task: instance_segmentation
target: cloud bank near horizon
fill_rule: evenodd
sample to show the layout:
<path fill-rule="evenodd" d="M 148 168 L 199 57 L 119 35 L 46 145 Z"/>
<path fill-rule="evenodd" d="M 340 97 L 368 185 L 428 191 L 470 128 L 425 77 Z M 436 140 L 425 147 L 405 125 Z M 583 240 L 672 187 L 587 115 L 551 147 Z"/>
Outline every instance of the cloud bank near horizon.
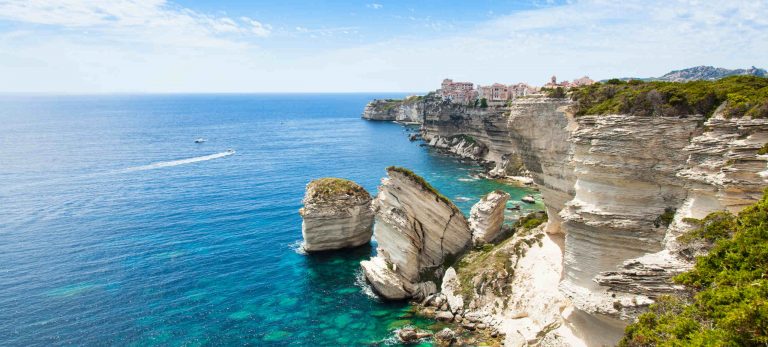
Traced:
<path fill-rule="evenodd" d="M 658 76 L 671 70 L 698 65 L 710 65 L 733 68 L 765 65 L 768 51 L 768 3 L 756 1 L 626 1 L 582 0 L 527 8 L 468 22 L 436 19 L 412 9 L 405 13 L 385 13 L 396 10 L 386 2 L 350 4 L 350 16 L 406 18 L 424 30 L 399 30 L 393 26 L 390 35 L 377 28 L 334 21 L 317 28 L 281 23 L 279 18 L 256 18 L 250 14 L 194 9 L 164 0 L 137 1 L 119 0 L 109 2 L 85 0 L 0 0 L 0 74 L 6 77 L 0 83 L 0 92 L 326 92 L 353 91 L 423 91 L 434 89 L 443 77 L 479 82 L 526 82 L 540 85 L 552 74 L 568 80 L 585 75 L 596 79 L 631 76 Z"/>

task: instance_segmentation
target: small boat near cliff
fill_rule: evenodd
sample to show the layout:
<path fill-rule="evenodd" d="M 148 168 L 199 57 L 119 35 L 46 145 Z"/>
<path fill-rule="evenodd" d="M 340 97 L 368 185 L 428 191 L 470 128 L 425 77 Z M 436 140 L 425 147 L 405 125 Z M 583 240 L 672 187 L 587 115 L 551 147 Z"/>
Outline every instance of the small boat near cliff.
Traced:
<path fill-rule="evenodd" d="M 200 144 L 198 143 L 203 143 L 207 141 L 207 140 L 201 137 L 196 139 L 195 138 L 194 142 Z"/>
<path fill-rule="evenodd" d="M 529 195 L 522 197 L 520 201 L 531 204 L 535 203 L 535 198 L 533 196 Z"/>

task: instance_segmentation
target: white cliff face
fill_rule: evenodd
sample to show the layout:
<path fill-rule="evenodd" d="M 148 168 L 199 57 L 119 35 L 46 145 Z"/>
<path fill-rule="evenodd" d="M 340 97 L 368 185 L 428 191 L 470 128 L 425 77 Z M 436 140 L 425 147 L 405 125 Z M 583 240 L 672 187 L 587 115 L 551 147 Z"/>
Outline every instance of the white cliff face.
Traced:
<path fill-rule="evenodd" d="M 470 214 L 469 223 L 474 245 L 480 245 L 488 243 L 497 238 L 501 232 L 504 219 L 504 213 L 506 208 L 506 204 L 510 197 L 508 193 L 501 191 L 495 191 L 488 194 L 472 207 Z"/>
<path fill-rule="evenodd" d="M 302 234 L 304 239 L 303 248 L 308 252 L 331 250 L 358 246 L 369 243 L 372 235 L 373 217 L 373 212 L 371 208 L 371 196 L 362 187 L 351 181 L 335 178 L 326 178 L 313 181 L 308 185 L 303 202 L 304 206 L 299 212 L 303 219 L 302 228 Z"/>
<path fill-rule="evenodd" d="M 541 190 L 542 197 L 546 204 L 548 214 L 553 221 L 550 225 L 548 232 L 558 232 L 560 227 L 558 212 L 564 207 L 565 203 L 573 198 L 575 177 L 569 160 L 571 147 L 569 142 L 570 132 L 576 125 L 566 111 L 571 102 L 567 99 L 537 98 L 516 99 L 509 108 L 469 108 L 465 106 L 446 103 L 427 103 L 422 131 L 423 137 L 427 143 L 438 148 L 442 146 L 452 152 L 465 157 L 475 159 L 487 165 L 491 177 L 518 176 L 530 176 Z M 468 137 L 473 138 L 474 146 L 484 148 L 476 154 L 456 147 L 448 139 Z"/>
<path fill-rule="evenodd" d="M 768 119 L 727 119 L 717 114 L 704 123 L 704 131 L 692 139 L 683 151 L 687 156 L 686 167 L 675 174 L 686 187 L 686 198 L 679 206 L 670 226 L 666 230 L 662 244 L 664 248 L 660 251 L 624 261 L 616 271 L 604 271 L 594 279 L 597 283 L 618 292 L 642 294 L 653 298 L 662 294 L 674 292 L 682 288 L 669 281 L 674 276 L 693 267 L 694 256 L 702 252 L 694 246 L 677 243 L 677 237 L 694 227 L 685 221 L 688 217 L 700 219 L 715 211 L 728 210 L 735 213 L 760 198 L 767 182 L 761 173 L 768 163 L 768 157 L 757 153 L 768 140 Z"/>
<path fill-rule="evenodd" d="M 366 106 L 362 115 L 362 119 L 388 121 L 395 121 L 411 123 L 420 123 L 423 121 L 424 107 L 424 103 L 420 97 L 414 97 L 404 100 L 376 100 L 369 102 Z"/>
<path fill-rule="evenodd" d="M 692 138 L 700 133 L 703 117 L 693 116 L 685 118 L 671 117 L 639 117 L 622 115 L 578 116 L 578 128 L 571 133 L 572 153 L 571 161 L 576 177 L 574 197 L 560 213 L 566 233 L 564 261 L 564 279 L 560 289 L 572 300 L 575 308 L 595 317 L 602 316 L 629 319 L 637 312 L 623 312 L 624 301 L 641 305 L 650 302 L 641 294 L 637 297 L 609 291 L 594 280 L 602 272 L 615 270 L 627 260 L 662 250 L 666 226 L 658 220 L 668 210 L 670 214 L 682 204 L 687 194 L 684 184 L 675 174 L 686 167 L 687 154 L 683 150 Z M 599 317 L 587 325 L 597 325 Z"/>
<path fill-rule="evenodd" d="M 484 310 L 496 298 L 509 298 L 509 307 L 522 307 L 532 300 L 526 293 L 533 293 L 563 304 L 559 328 L 549 327 L 539 342 L 543 345 L 576 345 L 582 342 L 589 346 L 614 345 L 623 333 L 623 327 L 659 295 L 680 290 L 668 279 L 692 266 L 692 250 L 676 243 L 677 236 L 691 228 L 684 219 L 701 218 L 719 209 L 736 212 L 759 199 L 768 181 L 768 155 L 756 154 L 768 141 L 768 119 L 727 119 L 717 114 L 706 121 L 703 116 L 673 117 L 639 117 L 627 115 L 573 116 L 570 111 L 571 101 L 566 99 L 528 98 L 516 100 L 506 109 L 474 109 L 442 103 L 426 103 L 422 132 L 424 139 L 433 146 L 452 148 L 449 139 L 467 136 L 486 149 L 478 157 L 495 176 L 528 175 L 539 187 L 549 218 L 546 229 L 549 239 L 559 242 L 558 252 L 528 252 L 517 264 L 530 260 L 536 264 L 561 264 L 553 268 L 550 285 L 532 288 L 528 281 L 514 282 L 527 271 L 519 268 L 507 281 L 517 288 L 512 294 L 487 292 L 474 302 L 464 300 L 469 313 Z M 542 324 L 502 315 L 498 320 L 521 323 L 513 330 L 536 331 Z M 552 312 L 544 302 L 530 305 L 525 317 Z M 487 288 L 479 280 L 475 289 Z M 485 258 L 485 266 L 493 264 Z"/>
<path fill-rule="evenodd" d="M 374 234 L 378 243 L 378 257 L 382 258 L 388 269 L 399 278 L 410 297 L 423 297 L 430 294 L 436 290 L 434 282 L 442 276 L 444 262 L 454 259 L 469 246 L 471 238 L 468 223 L 456 206 L 440 196 L 418 176 L 391 168 L 388 171 L 388 178 L 383 179 L 379 192 L 373 204 L 376 212 Z M 375 277 L 371 271 L 373 264 L 363 265 L 366 276 L 380 294 L 386 297 L 390 289 L 371 279 Z M 383 263 L 376 260 L 377 265 Z"/>

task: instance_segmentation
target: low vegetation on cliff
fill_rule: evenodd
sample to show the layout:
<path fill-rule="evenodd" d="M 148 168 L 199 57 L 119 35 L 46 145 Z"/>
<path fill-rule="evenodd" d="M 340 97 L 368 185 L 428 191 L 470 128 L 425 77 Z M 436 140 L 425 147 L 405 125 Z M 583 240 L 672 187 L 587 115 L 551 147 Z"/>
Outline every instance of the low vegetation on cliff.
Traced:
<path fill-rule="evenodd" d="M 324 200 L 335 199 L 340 196 L 359 196 L 365 198 L 370 198 L 370 195 L 364 188 L 352 181 L 340 178 L 327 177 L 314 180 L 310 182 L 307 188 L 309 198 L 313 200 Z"/>
<path fill-rule="evenodd" d="M 572 97 L 576 102 L 576 115 L 629 114 L 641 116 L 682 116 L 699 114 L 710 117 L 721 104 L 727 102 L 723 112 L 726 117 L 735 117 L 750 116 L 754 118 L 768 118 L 768 78 L 752 76 L 733 76 L 714 81 L 693 81 L 684 83 L 655 81 L 645 82 L 637 80 L 623 81 L 617 79 L 573 89 Z"/>
<path fill-rule="evenodd" d="M 693 269 L 676 277 L 674 281 L 689 288 L 690 296 L 664 296 L 651 306 L 649 312 L 642 314 L 635 323 L 627 327 L 621 346 L 763 346 L 768 345 L 768 197 L 764 196 L 760 201 L 735 216 L 727 212 L 716 212 L 697 222 L 698 228 L 683 237 L 681 241 L 689 242 L 698 239 L 715 243 L 708 255 L 698 258 Z"/>
<path fill-rule="evenodd" d="M 515 223 L 513 235 L 497 244 L 487 244 L 472 251 L 460 259 L 456 266 L 457 273 L 460 285 L 460 292 L 466 305 L 474 298 L 477 293 L 482 294 L 487 290 L 491 290 L 498 296 L 505 296 L 514 288 L 508 287 L 512 281 L 518 261 L 524 257 L 528 249 L 538 244 L 540 247 L 544 234 L 543 230 L 533 233 L 534 229 L 549 220 L 545 211 L 536 211 L 522 217 Z"/>
<path fill-rule="evenodd" d="M 408 169 L 401 167 L 391 166 L 386 168 L 387 172 L 397 172 L 411 179 L 422 187 L 423 189 L 432 193 L 441 201 L 442 201 L 456 211 L 459 211 L 458 207 L 448 198 L 441 193 L 424 179 L 424 178 L 416 174 L 412 171 Z"/>

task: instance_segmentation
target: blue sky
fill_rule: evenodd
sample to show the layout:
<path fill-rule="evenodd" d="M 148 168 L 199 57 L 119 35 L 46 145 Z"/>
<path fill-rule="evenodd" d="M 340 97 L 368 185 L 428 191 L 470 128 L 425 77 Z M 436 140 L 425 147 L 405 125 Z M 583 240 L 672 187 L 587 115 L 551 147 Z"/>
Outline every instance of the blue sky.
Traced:
<path fill-rule="evenodd" d="M 88 0 L 0 0 L 0 92 L 57 92 L 80 93 L 136 92 L 333 92 L 424 91 L 436 88 L 444 76 L 483 84 L 523 82 L 542 85 L 553 73 L 563 80 L 587 75 L 596 79 L 626 76 L 658 76 L 671 70 L 698 65 L 713 65 L 731 68 L 768 65 L 768 1 L 641 0 L 474 1 L 300 1 Z"/>

